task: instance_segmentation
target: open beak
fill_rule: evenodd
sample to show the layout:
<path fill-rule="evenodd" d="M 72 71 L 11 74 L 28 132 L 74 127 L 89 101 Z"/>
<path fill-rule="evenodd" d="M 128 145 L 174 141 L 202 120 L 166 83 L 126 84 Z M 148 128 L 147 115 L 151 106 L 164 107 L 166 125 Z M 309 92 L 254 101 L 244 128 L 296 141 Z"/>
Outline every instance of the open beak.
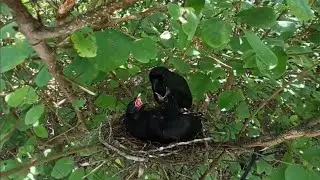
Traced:
<path fill-rule="evenodd" d="M 171 92 L 169 88 L 167 86 L 166 88 L 166 92 L 164 96 L 162 96 L 158 93 L 156 91 L 155 94 L 159 97 L 157 98 L 161 101 L 164 101 L 165 97 L 166 99 L 167 97 Z"/>
<path fill-rule="evenodd" d="M 141 108 L 142 104 L 143 104 L 141 98 L 141 93 L 139 93 L 136 98 L 135 102 L 135 106 L 138 108 Z"/>

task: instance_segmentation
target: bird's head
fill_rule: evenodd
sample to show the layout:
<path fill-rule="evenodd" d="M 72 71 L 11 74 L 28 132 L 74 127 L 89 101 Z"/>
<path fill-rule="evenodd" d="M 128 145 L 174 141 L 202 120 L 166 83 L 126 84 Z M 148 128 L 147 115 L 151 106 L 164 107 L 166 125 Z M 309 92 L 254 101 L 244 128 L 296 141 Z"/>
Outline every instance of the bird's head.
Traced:
<path fill-rule="evenodd" d="M 167 68 L 160 66 L 158 67 L 156 67 L 151 70 L 149 74 L 149 78 L 151 79 L 155 79 L 159 81 L 165 80 L 164 79 L 169 71 Z"/>
<path fill-rule="evenodd" d="M 127 109 L 127 113 L 131 114 L 135 114 L 139 112 L 141 109 L 143 105 L 141 98 L 141 92 L 135 99 L 128 104 Z"/>
<path fill-rule="evenodd" d="M 165 96 L 166 91 L 165 84 L 167 75 L 169 71 L 167 68 L 163 67 L 156 67 L 152 69 L 149 74 L 149 78 L 152 85 L 152 89 L 158 93 L 162 96 Z"/>

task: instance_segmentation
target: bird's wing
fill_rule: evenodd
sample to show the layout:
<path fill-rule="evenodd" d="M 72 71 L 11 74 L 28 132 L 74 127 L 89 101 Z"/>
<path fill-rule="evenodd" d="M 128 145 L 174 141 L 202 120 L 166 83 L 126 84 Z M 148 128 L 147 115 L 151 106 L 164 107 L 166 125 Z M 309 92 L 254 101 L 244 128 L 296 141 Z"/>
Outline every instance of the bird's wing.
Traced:
<path fill-rule="evenodd" d="M 186 122 L 185 119 L 177 117 L 177 118 L 170 120 L 172 119 L 168 119 L 163 127 L 163 134 L 164 138 L 168 138 L 177 139 L 177 140 L 184 136 L 188 130 L 190 126 L 190 124 L 187 120 Z"/>

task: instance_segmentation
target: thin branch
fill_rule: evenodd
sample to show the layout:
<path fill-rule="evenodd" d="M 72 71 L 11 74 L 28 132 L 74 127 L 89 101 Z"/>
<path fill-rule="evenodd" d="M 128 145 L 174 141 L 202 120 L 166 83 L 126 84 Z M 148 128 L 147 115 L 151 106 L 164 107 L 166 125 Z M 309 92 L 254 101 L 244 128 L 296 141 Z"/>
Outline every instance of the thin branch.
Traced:
<path fill-rule="evenodd" d="M 43 61 L 46 66 L 47 66 L 48 70 L 55 79 L 59 85 L 61 89 L 66 96 L 70 103 L 72 103 L 77 100 L 76 96 L 72 91 L 71 85 L 68 81 L 64 79 L 56 62 L 56 52 L 43 40 L 39 40 L 36 33 L 35 33 L 37 29 L 43 25 L 40 22 L 33 18 L 33 17 L 28 11 L 21 1 L 4 0 L 3 2 L 7 4 L 7 5 L 12 11 L 15 16 L 16 21 L 22 34 L 24 34 L 38 55 Z M 87 128 L 85 122 L 84 124 L 85 119 L 83 113 L 76 107 L 75 110 L 78 120 L 77 124 L 82 124 L 86 130 Z"/>
<path fill-rule="evenodd" d="M 147 151 L 138 151 L 139 153 L 143 153 L 158 152 L 169 149 L 171 149 L 178 146 L 188 145 L 191 144 L 201 142 L 211 141 L 213 139 L 208 137 L 206 138 L 200 139 L 196 139 L 189 141 L 184 142 L 180 142 L 168 145 L 169 146 L 159 147 L 159 148 Z"/>
<path fill-rule="evenodd" d="M 116 72 L 111 71 L 113 72 L 110 72 L 110 73 L 115 81 L 117 81 L 120 85 L 120 87 L 121 85 L 123 89 L 124 87 L 124 89 L 130 97 L 133 97 L 133 93 L 131 91 L 123 82 L 124 81 L 119 80 L 115 73 Z"/>
<path fill-rule="evenodd" d="M 226 151 L 224 149 L 211 163 L 209 168 L 207 170 L 199 179 L 200 180 L 205 180 L 207 176 L 208 175 L 214 171 L 218 163 L 218 162 L 222 156 Z"/>
<path fill-rule="evenodd" d="M 146 158 L 134 156 L 127 154 L 124 152 L 123 152 L 117 148 L 104 141 L 103 140 L 101 132 L 102 124 L 101 122 L 99 130 L 99 141 L 108 148 L 112 150 L 118 154 L 126 158 L 126 159 L 135 161 L 142 162 L 149 160 Z"/>
<path fill-rule="evenodd" d="M 107 5 L 103 5 L 99 7 L 89 11 L 84 14 L 80 15 L 73 20 L 73 21 L 69 23 L 65 23 L 59 26 L 51 28 L 46 27 L 42 27 L 36 31 L 35 30 L 35 35 L 39 38 L 37 39 L 42 39 L 55 38 L 60 36 L 69 34 L 84 27 L 89 26 L 93 26 L 98 24 L 104 21 L 109 18 L 111 14 L 120 9 L 123 9 L 131 6 L 137 2 L 142 0 L 123 0 L 123 1 L 116 3 L 112 4 L 111 6 Z"/>
<path fill-rule="evenodd" d="M 270 147 L 275 146 L 281 143 L 286 141 L 291 140 L 302 137 L 319 137 L 320 135 L 320 129 L 314 131 L 300 130 L 291 130 L 285 133 L 275 137 L 270 137 L 262 138 L 262 139 L 255 142 L 242 145 L 242 147 L 250 148 L 257 147 Z"/>
<path fill-rule="evenodd" d="M 264 106 L 268 104 L 269 101 L 276 97 L 276 95 L 277 95 L 285 89 L 285 88 L 296 80 L 307 75 L 307 71 L 308 72 L 319 65 L 320 63 L 319 61 L 318 63 L 316 63 L 312 66 L 306 70 L 299 73 L 296 77 L 292 79 L 288 82 L 286 83 L 281 87 L 276 90 L 267 100 L 263 101 L 257 109 L 250 117 L 246 119 L 242 128 L 239 133 L 240 137 L 243 134 L 247 127 L 250 121 Z"/>
<path fill-rule="evenodd" d="M 115 23 L 116 24 L 124 22 L 133 20 L 142 19 L 156 12 L 163 12 L 167 11 L 167 8 L 165 7 L 158 7 L 156 8 L 151 8 L 136 14 L 132 14 L 121 18 L 112 19 L 112 23 Z"/>
<path fill-rule="evenodd" d="M 85 147 L 81 147 L 70 150 L 71 151 L 62 152 L 58 154 L 53 155 L 49 157 L 31 162 L 26 164 L 23 164 L 22 166 L 12 169 L 2 172 L 0 172 L 0 179 L 7 177 L 13 174 L 18 173 L 22 171 L 28 170 L 29 168 L 33 166 L 37 166 L 51 161 L 54 160 L 67 156 L 73 154 L 81 152 L 89 149 L 93 147 L 91 146 L 83 146 Z"/>
<path fill-rule="evenodd" d="M 14 131 L 21 123 L 21 122 L 17 114 L 11 109 L 10 110 L 11 114 L 16 118 L 16 120 L 15 124 L 9 131 L 4 134 L 1 134 L 2 137 L 0 139 L 1 142 L 10 137 Z M 10 121 L 9 119 L 5 120 L 4 118 L 4 121 Z"/>

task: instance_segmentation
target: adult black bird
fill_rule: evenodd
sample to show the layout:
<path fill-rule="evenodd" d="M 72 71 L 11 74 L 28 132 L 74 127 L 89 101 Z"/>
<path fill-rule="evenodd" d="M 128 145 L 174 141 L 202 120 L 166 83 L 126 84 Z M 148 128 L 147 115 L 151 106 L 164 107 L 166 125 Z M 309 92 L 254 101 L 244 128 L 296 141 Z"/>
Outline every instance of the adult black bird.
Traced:
<path fill-rule="evenodd" d="M 186 80 L 180 75 L 174 72 L 172 72 L 168 69 L 164 67 L 159 66 L 152 69 L 149 74 L 149 79 L 151 83 L 154 98 L 159 104 L 163 104 L 166 99 L 168 101 L 166 102 L 172 106 L 177 106 L 171 108 L 184 108 L 188 109 L 191 107 L 192 103 L 192 95 L 190 89 Z"/>
<path fill-rule="evenodd" d="M 182 141 L 187 141 L 193 139 L 202 129 L 201 117 L 196 115 L 184 114 L 180 112 L 174 113 L 169 113 L 163 114 L 159 108 L 155 108 L 147 109 L 141 100 L 139 94 L 135 99 L 128 104 L 124 121 L 127 131 L 133 136 L 139 139 L 143 140 L 147 140 L 152 142 L 167 143 Z"/>

